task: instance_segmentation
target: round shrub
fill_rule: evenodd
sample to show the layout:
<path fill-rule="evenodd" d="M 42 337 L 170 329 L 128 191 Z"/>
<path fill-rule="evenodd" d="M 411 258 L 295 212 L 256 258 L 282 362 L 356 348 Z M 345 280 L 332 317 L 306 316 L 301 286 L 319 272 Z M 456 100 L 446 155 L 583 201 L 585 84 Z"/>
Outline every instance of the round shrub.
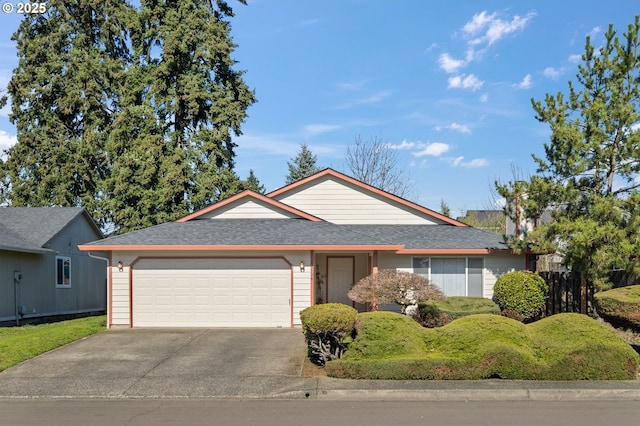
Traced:
<path fill-rule="evenodd" d="M 319 365 L 323 365 L 328 361 L 341 358 L 345 349 L 344 338 L 354 334 L 357 310 L 352 307 L 343 304 L 335 303 L 315 305 L 305 309 L 300 312 L 300 318 L 302 323 L 302 327 L 309 350 L 309 356 L 312 361 Z"/>
<path fill-rule="evenodd" d="M 494 294 L 493 299 L 500 308 L 502 312 L 509 312 L 512 319 L 515 313 L 521 315 L 524 321 L 532 320 L 540 315 L 545 306 L 548 295 L 548 287 L 544 279 L 534 273 L 522 271 L 517 271 L 504 274 L 498 278 L 494 286 Z"/>

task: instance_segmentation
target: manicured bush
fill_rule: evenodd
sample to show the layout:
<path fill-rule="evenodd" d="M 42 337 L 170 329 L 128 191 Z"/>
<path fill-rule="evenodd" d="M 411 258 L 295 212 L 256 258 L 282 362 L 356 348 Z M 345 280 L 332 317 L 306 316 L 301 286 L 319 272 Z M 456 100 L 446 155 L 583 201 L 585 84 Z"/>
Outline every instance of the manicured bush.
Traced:
<path fill-rule="evenodd" d="M 379 303 L 395 303 L 401 306 L 401 313 L 405 313 L 407 307 L 418 303 L 419 302 L 434 299 L 443 299 L 445 296 L 440 290 L 427 279 L 417 274 L 389 269 L 385 269 L 365 277 L 357 282 L 348 293 L 348 297 L 352 300 L 358 303 L 371 303 L 375 312 Z"/>
<path fill-rule="evenodd" d="M 613 325 L 619 327 L 629 328 L 640 333 L 640 285 L 634 285 L 596 293 L 594 296 L 596 310 L 601 317 L 609 322 Z"/>
<path fill-rule="evenodd" d="M 355 329 L 355 322 L 357 310 L 347 305 L 336 303 L 328 303 L 315 305 L 305 309 L 300 312 L 302 327 L 309 350 L 309 357 L 311 361 L 319 365 L 324 365 L 327 361 L 340 358 L 344 352 L 345 348 L 345 338 L 352 335 Z"/>
<path fill-rule="evenodd" d="M 470 315 L 479 314 L 495 314 L 500 315 L 500 308 L 492 300 L 481 297 L 452 296 L 442 300 L 431 300 L 424 302 L 418 304 L 418 309 L 413 318 L 424 326 L 430 328 L 442 326 L 458 318 Z"/>
<path fill-rule="evenodd" d="M 516 317 L 511 311 L 521 315 L 525 322 L 533 320 L 540 316 L 545 306 L 548 295 L 548 286 L 542 277 L 530 272 L 520 271 L 505 273 L 499 277 L 496 282 L 493 289 L 494 293 L 493 299 L 502 311 L 506 311 L 508 316 L 512 318 Z"/>
<path fill-rule="evenodd" d="M 327 374 L 332 377 L 364 379 L 432 379 L 436 380 L 447 379 L 472 380 L 492 378 L 539 380 L 634 380 L 637 376 L 640 356 L 617 334 L 588 316 L 570 313 L 556 315 L 528 325 L 499 315 L 485 314 L 466 316 L 439 328 L 424 328 L 406 316 L 389 312 L 358 313 L 357 322 L 357 335 L 342 359 L 330 361 L 326 365 Z"/>

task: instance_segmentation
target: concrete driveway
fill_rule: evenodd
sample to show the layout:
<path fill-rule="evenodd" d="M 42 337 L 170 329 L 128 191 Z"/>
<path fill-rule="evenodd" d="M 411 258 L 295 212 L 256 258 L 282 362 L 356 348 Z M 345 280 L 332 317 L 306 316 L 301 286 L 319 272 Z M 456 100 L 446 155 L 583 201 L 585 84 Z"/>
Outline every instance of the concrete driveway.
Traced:
<path fill-rule="evenodd" d="M 123 398 L 150 397 L 241 397 L 256 398 L 292 396 L 299 397 L 312 389 L 316 381 L 301 378 L 305 349 L 304 339 L 300 329 L 111 329 L 44 354 L 0 373 L 0 397 L 37 397 L 60 398 L 75 397 Z"/>

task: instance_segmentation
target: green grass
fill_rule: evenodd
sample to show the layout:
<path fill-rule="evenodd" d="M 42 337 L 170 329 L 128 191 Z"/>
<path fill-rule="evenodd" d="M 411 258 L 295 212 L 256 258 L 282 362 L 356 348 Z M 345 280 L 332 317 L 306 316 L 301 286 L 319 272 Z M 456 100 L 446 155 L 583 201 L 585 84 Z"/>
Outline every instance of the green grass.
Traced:
<path fill-rule="evenodd" d="M 492 300 L 482 297 L 451 296 L 443 300 L 431 300 L 424 303 L 437 307 L 442 312 L 446 313 L 453 319 L 470 315 L 488 313 L 500 315 L 500 308 Z"/>
<path fill-rule="evenodd" d="M 358 314 L 358 334 L 342 359 L 326 363 L 327 374 L 333 377 L 371 379 L 446 379 L 473 380 L 493 378 L 541 380 L 631 380 L 637 377 L 640 357 L 620 336 L 587 316 L 578 314 L 560 314 L 526 325 L 508 318 L 490 314 L 472 315 L 458 319 L 445 326 L 431 329 L 422 327 L 414 321 L 401 315 L 387 312 Z"/>
<path fill-rule="evenodd" d="M 616 326 L 630 328 L 636 331 L 640 331 L 640 285 L 634 285 L 596 293 L 594 297 L 596 304 L 596 309 L 599 315 Z"/>
<path fill-rule="evenodd" d="M 431 300 L 424 302 L 418 303 L 418 313 L 414 318 L 424 326 L 430 328 L 443 326 L 456 319 L 466 316 L 478 314 L 492 314 L 501 315 L 500 309 L 496 303 L 489 299 L 482 297 L 450 296 L 443 300 Z"/>
<path fill-rule="evenodd" d="M 37 325 L 27 325 L 19 327 L 8 327 L 0 328 L 0 371 L 23 362 L 40 354 L 104 330 L 106 326 L 106 316 L 96 316 L 54 323 Z"/>

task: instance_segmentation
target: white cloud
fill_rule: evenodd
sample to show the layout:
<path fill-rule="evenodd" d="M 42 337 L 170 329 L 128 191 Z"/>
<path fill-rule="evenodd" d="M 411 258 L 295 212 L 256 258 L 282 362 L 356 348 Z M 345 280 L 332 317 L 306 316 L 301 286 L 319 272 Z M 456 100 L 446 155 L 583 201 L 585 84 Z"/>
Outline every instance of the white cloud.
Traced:
<path fill-rule="evenodd" d="M 469 89 L 473 91 L 480 89 L 483 86 L 484 82 L 479 79 L 474 74 L 464 75 L 465 74 L 452 77 L 448 79 L 449 86 L 447 87 L 452 88 Z"/>
<path fill-rule="evenodd" d="M 338 125 L 322 124 L 311 124 L 309 125 L 303 126 L 302 131 L 304 135 L 310 137 L 315 136 L 337 130 L 341 129 L 342 126 Z"/>
<path fill-rule="evenodd" d="M 486 11 L 474 15 L 472 19 L 463 26 L 463 31 L 468 34 L 475 34 L 488 25 L 493 21 L 496 15 L 495 13 L 488 15 Z"/>
<path fill-rule="evenodd" d="M 543 71 L 543 75 L 548 78 L 554 79 L 554 80 L 558 78 L 562 75 L 562 70 L 558 70 L 552 67 L 548 67 Z"/>
<path fill-rule="evenodd" d="M 602 29 L 598 26 L 597 26 L 593 28 L 587 35 L 592 38 L 594 37 L 601 32 L 602 32 Z"/>
<path fill-rule="evenodd" d="M 449 125 L 445 126 L 438 126 L 434 129 L 438 130 L 436 131 L 447 130 L 445 129 L 457 131 L 461 133 L 469 134 L 471 133 L 471 129 L 466 125 L 454 122 Z"/>
<path fill-rule="evenodd" d="M 569 56 L 568 61 L 570 63 L 575 64 L 579 63 L 582 59 L 582 55 L 580 54 L 574 54 Z"/>
<path fill-rule="evenodd" d="M 466 61 L 458 59 L 452 58 L 448 53 L 444 53 L 439 56 L 438 63 L 441 69 L 448 73 L 452 73 L 456 72 L 460 68 L 466 66 Z"/>
<path fill-rule="evenodd" d="M 508 35 L 515 32 L 522 31 L 535 15 L 533 11 L 524 16 L 515 15 L 511 20 L 504 20 L 498 17 L 496 13 L 489 15 L 484 11 L 474 15 L 472 19 L 463 28 L 463 32 L 472 39 L 469 42 L 470 45 L 477 45 L 482 44 L 491 45 Z"/>
<path fill-rule="evenodd" d="M 15 135 L 11 135 L 4 130 L 0 130 L 0 159 L 5 160 L 6 158 L 4 151 L 12 146 L 17 143 L 17 138 Z"/>
<path fill-rule="evenodd" d="M 408 149 L 409 149 L 413 148 L 416 144 L 413 142 L 408 142 L 404 140 L 399 144 L 387 144 L 388 148 L 395 150 Z"/>
<path fill-rule="evenodd" d="M 447 152 L 451 147 L 447 144 L 439 142 L 435 142 L 428 144 L 419 144 L 420 150 L 412 154 L 416 157 L 431 156 L 439 156 Z"/>
<path fill-rule="evenodd" d="M 532 78 L 531 74 L 527 74 L 520 83 L 515 84 L 514 87 L 518 88 L 519 89 L 527 89 L 531 87 L 532 85 Z"/>
<path fill-rule="evenodd" d="M 453 158 L 449 159 L 454 167 L 473 168 L 487 167 L 489 164 L 488 160 L 484 158 L 478 158 L 465 162 L 464 160 L 464 156 L 460 156 Z"/>
<path fill-rule="evenodd" d="M 480 96 L 479 100 L 481 103 L 485 103 L 488 102 L 489 98 L 489 95 L 486 93 L 485 93 Z"/>

